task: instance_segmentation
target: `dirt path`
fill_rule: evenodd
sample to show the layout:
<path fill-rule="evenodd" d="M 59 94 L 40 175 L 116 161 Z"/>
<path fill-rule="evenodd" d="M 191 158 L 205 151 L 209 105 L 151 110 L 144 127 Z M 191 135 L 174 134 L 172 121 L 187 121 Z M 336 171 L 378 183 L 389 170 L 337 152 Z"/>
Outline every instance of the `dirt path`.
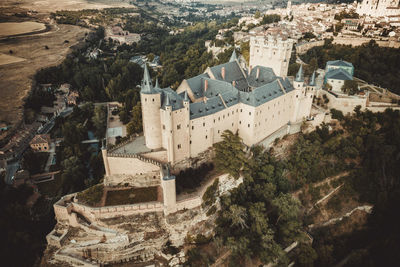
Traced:
<path fill-rule="evenodd" d="M 344 214 L 338 217 L 332 218 L 327 221 L 324 222 L 316 225 L 314 224 L 308 225 L 309 229 L 314 229 L 312 228 L 323 226 L 327 226 L 332 224 L 336 224 L 336 223 L 341 221 L 346 217 L 350 217 L 354 212 L 359 211 L 357 210 L 363 211 L 369 214 L 372 212 L 373 206 L 371 205 L 362 205 L 364 206 L 359 206 Z"/>
<path fill-rule="evenodd" d="M 334 176 L 332 176 L 328 177 L 321 181 L 313 184 L 312 183 L 313 187 L 318 187 L 339 179 L 342 177 L 346 176 L 350 173 L 347 171 L 340 173 Z M 304 190 L 302 189 L 300 189 L 292 193 L 292 195 L 293 197 L 298 199 L 299 198 L 299 194 Z"/>
<path fill-rule="evenodd" d="M 217 267 L 222 266 L 222 263 L 230 256 L 231 252 L 229 250 L 227 251 L 216 260 L 214 264 L 211 265 L 211 267 Z"/>

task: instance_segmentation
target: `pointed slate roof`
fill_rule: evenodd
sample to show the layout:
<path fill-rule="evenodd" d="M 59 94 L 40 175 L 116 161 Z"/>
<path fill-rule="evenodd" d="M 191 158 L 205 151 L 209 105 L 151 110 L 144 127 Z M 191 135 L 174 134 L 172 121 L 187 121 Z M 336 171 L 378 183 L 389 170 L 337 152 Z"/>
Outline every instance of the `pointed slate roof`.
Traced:
<path fill-rule="evenodd" d="M 169 94 L 166 94 L 166 97 L 165 106 L 171 106 L 171 102 L 169 96 Z"/>
<path fill-rule="evenodd" d="M 325 64 L 328 66 L 339 66 L 350 67 L 354 67 L 352 63 L 342 60 L 332 60 L 334 61 L 329 61 Z"/>
<path fill-rule="evenodd" d="M 315 75 L 316 77 L 315 73 L 317 72 L 314 71 L 311 77 L 309 85 L 311 86 L 315 86 L 316 85 L 315 78 L 316 78 Z"/>
<path fill-rule="evenodd" d="M 158 91 L 153 88 L 151 79 L 146 63 L 144 66 L 144 73 L 141 86 L 141 93 L 146 94 L 154 94 L 159 93 Z"/>
<path fill-rule="evenodd" d="M 304 80 L 303 69 L 302 64 L 301 64 L 299 69 L 296 75 L 295 80 L 297 82 L 303 82 Z"/>
<path fill-rule="evenodd" d="M 326 79 L 346 80 L 353 80 L 353 78 L 348 72 L 344 70 L 339 68 L 340 69 L 336 69 L 328 71 L 325 76 Z"/>
<path fill-rule="evenodd" d="M 184 100 L 185 102 L 189 102 L 189 98 L 187 93 L 187 89 L 184 94 Z"/>
<path fill-rule="evenodd" d="M 238 57 L 237 57 L 235 49 L 234 49 L 229 61 L 230 62 L 232 62 L 238 60 Z"/>

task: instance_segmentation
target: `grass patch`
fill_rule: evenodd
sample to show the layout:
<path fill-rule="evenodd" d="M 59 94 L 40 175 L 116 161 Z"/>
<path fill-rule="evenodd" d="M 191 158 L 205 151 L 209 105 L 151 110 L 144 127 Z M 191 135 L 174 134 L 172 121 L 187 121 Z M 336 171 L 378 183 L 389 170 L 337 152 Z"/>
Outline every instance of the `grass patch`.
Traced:
<path fill-rule="evenodd" d="M 104 188 L 103 184 L 99 184 L 94 186 L 93 186 L 77 194 L 77 199 L 78 197 L 79 202 L 90 205 L 91 206 L 95 206 L 99 204 L 103 195 Z"/>
<path fill-rule="evenodd" d="M 107 206 L 133 204 L 145 202 L 157 201 L 158 192 L 157 187 L 149 187 L 145 188 L 132 188 L 123 190 L 119 190 L 107 191 L 105 206 Z"/>

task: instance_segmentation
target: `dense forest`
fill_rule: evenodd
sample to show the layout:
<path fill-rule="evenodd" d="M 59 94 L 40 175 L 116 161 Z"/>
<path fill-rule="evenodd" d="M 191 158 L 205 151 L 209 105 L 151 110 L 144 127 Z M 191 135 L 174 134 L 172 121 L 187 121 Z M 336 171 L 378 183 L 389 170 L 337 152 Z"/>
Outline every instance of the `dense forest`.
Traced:
<path fill-rule="evenodd" d="M 313 60 L 316 60 L 319 68 L 325 68 L 326 62 L 330 60 L 334 60 L 341 59 L 350 62 L 354 65 L 354 76 L 370 83 L 375 84 L 388 89 L 395 93 L 400 94 L 400 70 L 398 67 L 400 64 L 400 49 L 381 47 L 378 46 L 374 40 L 361 46 L 355 47 L 344 45 L 334 45 L 331 40 L 326 40 L 324 46 L 312 48 L 305 54 L 300 57 L 304 62 L 309 63 Z"/>
<path fill-rule="evenodd" d="M 399 157 L 400 153 L 400 112 L 388 110 L 383 113 L 360 112 L 357 108 L 354 116 L 345 116 L 339 111 L 333 110 L 332 115 L 339 121 L 334 130 L 329 130 L 328 125 L 323 125 L 309 134 L 301 134 L 291 147 L 289 155 L 284 158 L 275 158 L 273 149 L 265 150 L 261 147 L 253 147 L 247 153 L 238 135 L 230 132 L 224 132 L 224 141 L 216 145 L 216 157 L 214 161 L 217 169 L 243 177 L 245 181 L 240 186 L 221 198 L 221 209 L 218 214 L 216 235 L 208 241 L 212 246 L 219 247 L 223 244 L 230 250 L 230 261 L 232 265 L 244 266 L 256 259 L 263 263 L 273 261 L 285 265 L 295 261 L 297 266 L 333 266 L 341 261 L 346 266 L 394 266 L 399 259 L 399 234 L 396 208 L 400 203 Z M 348 175 L 344 178 L 339 200 L 332 201 L 329 205 L 337 205 L 351 198 L 359 203 L 371 203 L 374 208 L 366 223 L 352 232 L 341 232 L 337 229 L 341 224 L 314 229 L 309 232 L 314 239 L 311 247 L 307 232 L 307 226 L 313 219 L 311 214 L 304 213 L 305 199 L 295 200 L 291 195 L 296 189 L 305 188 L 313 189 L 312 184 L 345 170 Z M 195 266 L 212 262 L 216 259 L 200 247 L 189 252 L 189 264 Z M 286 254 L 282 250 L 296 240 L 301 243 L 292 253 Z"/>

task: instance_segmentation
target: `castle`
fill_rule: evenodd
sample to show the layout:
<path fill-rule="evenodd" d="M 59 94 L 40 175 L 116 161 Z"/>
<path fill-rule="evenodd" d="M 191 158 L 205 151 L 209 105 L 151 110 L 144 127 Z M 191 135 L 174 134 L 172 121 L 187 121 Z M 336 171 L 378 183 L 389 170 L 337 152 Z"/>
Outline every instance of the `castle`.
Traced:
<path fill-rule="evenodd" d="M 363 16 L 364 15 L 374 17 L 395 16 L 396 16 L 400 15 L 400 0 L 385 0 L 381 1 L 377 0 L 363 0 L 362 2 L 357 4 L 357 8 L 356 11 L 359 15 Z"/>
<path fill-rule="evenodd" d="M 135 186 L 161 185 L 165 212 L 170 213 L 179 210 L 175 194 L 175 178 L 169 172 L 169 168 L 176 170 L 190 167 L 194 159 L 203 157 L 215 143 L 222 141 L 222 133 L 227 130 L 237 133 L 248 147 L 258 144 L 278 130 L 291 124 L 301 122 L 309 116 L 316 87 L 314 72 L 307 85 L 304 80 L 303 70 L 301 66 L 293 82 L 287 76 L 287 65 L 290 55 L 288 45 L 276 48 L 280 41 L 275 41 L 275 45 L 270 47 L 271 51 L 266 51 L 265 61 L 259 61 L 259 65 L 251 66 L 249 70 L 241 66 L 235 51 L 227 63 L 207 68 L 203 74 L 183 80 L 175 92 L 170 88 L 160 89 L 157 80 L 154 87 L 146 65 L 141 86 L 141 100 L 144 135 L 128 143 L 113 149 L 103 149 L 103 158 L 106 171 L 105 185 L 129 184 Z M 259 46 L 268 47 L 257 37 L 257 43 L 251 47 L 250 54 L 257 58 Z M 281 62 L 277 70 L 283 77 L 277 76 L 272 68 L 264 65 L 271 65 L 271 61 Z M 264 43 L 268 43 L 273 39 L 269 38 Z"/>

